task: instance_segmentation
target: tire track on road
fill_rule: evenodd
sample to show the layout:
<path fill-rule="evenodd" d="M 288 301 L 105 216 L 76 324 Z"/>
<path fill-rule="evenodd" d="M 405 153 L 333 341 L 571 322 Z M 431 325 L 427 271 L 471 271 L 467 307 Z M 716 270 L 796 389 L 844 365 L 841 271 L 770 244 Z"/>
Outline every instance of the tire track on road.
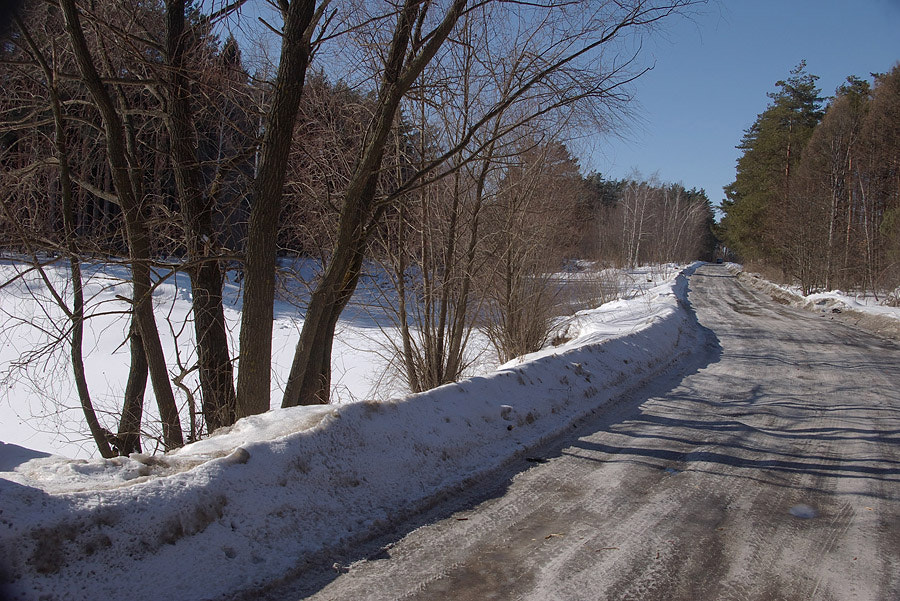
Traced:
<path fill-rule="evenodd" d="M 385 558 L 355 563 L 346 574 L 330 579 L 310 599 L 486 600 L 495 599 L 579 601 L 597 599 L 769 601 L 811 599 L 900 599 L 900 459 L 900 396 L 890 374 L 900 373 L 898 347 L 870 338 L 853 329 L 785 307 L 744 288 L 721 267 L 706 266 L 690 277 L 690 299 L 702 324 L 715 332 L 719 360 L 697 368 L 683 378 L 670 374 L 584 424 L 573 436 L 545 445 L 545 460 L 502 484 L 487 484 L 471 497 L 479 501 L 397 539 Z M 817 514 L 806 519 L 800 505 L 809 505 Z"/>

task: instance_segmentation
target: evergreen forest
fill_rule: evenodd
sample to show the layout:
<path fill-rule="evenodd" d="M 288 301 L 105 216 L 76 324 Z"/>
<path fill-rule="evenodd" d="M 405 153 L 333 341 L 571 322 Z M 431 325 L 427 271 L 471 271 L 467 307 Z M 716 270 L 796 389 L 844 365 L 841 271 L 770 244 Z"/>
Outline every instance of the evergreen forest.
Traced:
<path fill-rule="evenodd" d="M 900 65 L 867 78 L 849 76 L 830 98 L 823 97 L 815 75 L 809 73 L 802 62 L 768 94 L 771 102 L 743 134 L 734 182 L 725 188 L 726 198 L 721 207 L 725 215 L 717 229 L 729 251 L 739 259 L 802 287 L 805 292 L 836 289 L 890 295 L 897 302 L 897 287 L 900 280 Z"/>

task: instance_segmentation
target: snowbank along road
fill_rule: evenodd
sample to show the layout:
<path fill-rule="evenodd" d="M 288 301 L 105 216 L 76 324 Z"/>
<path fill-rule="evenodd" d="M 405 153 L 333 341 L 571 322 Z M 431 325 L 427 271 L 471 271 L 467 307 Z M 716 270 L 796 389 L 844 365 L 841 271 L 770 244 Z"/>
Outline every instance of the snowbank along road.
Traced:
<path fill-rule="evenodd" d="M 358 555 L 362 543 L 381 533 L 395 532 L 399 522 L 474 489 L 542 444 L 571 429 L 574 422 L 697 355 L 705 336 L 687 303 L 687 274 L 697 269 L 698 263 L 680 272 L 642 270 L 629 275 L 640 296 L 580 312 L 567 322 L 563 343 L 520 358 L 492 372 L 422 393 L 384 401 L 277 409 L 239 420 L 235 425 L 169 453 L 88 460 L 46 455 L 12 443 L 0 442 L 0 599 L 59 599 L 92 601 L 118 596 L 126 580 L 131 601 L 156 601 L 160 599 L 215 599 L 269 587 L 317 564 L 331 566 L 351 552 Z"/>
<path fill-rule="evenodd" d="M 689 299 L 709 337 L 709 348 L 688 371 L 668 375 L 581 425 L 571 436 L 545 447 L 495 482 L 407 523 L 403 531 L 375 541 L 342 564 L 310 570 L 267 594 L 269 599 L 327 599 L 582 600 L 593 599 L 900 600 L 900 353 L 896 346 L 825 318 L 785 307 L 742 287 L 723 266 L 707 265 L 691 276 Z"/>

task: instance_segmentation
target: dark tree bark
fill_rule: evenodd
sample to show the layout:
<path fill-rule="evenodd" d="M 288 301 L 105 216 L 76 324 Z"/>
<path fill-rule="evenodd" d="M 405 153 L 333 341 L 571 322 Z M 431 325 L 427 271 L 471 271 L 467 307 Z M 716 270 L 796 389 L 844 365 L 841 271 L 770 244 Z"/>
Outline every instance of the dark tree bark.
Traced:
<path fill-rule="evenodd" d="M 142 340 L 136 323 L 133 323 L 130 333 L 131 364 L 125 390 L 123 407 L 120 419 L 116 442 L 118 453 L 124 456 L 134 452 L 141 452 L 140 429 L 143 411 L 144 398 L 148 376 L 148 366 Z"/>
<path fill-rule="evenodd" d="M 423 39 L 419 39 L 420 31 L 414 29 L 428 7 L 424 2 L 407 0 L 399 12 L 390 48 L 384 66 L 377 107 L 366 136 L 368 142 L 346 190 L 341 213 L 338 237 L 331 260 L 319 284 L 311 297 L 286 387 L 282 407 L 327 403 L 330 395 L 331 352 L 335 326 L 340 315 L 353 293 L 359 280 L 366 247 L 373 228 L 384 208 L 376 202 L 377 183 L 387 142 L 403 97 L 452 31 L 466 5 L 466 0 L 455 0 L 438 26 Z"/>
<path fill-rule="evenodd" d="M 136 196 L 132 180 L 133 170 L 128 163 L 129 154 L 126 144 L 123 123 L 97 70 L 85 39 L 78 11 L 73 0 L 60 0 L 67 32 L 70 38 L 78 67 L 85 84 L 96 104 L 102 118 L 113 182 L 123 213 L 132 265 L 133 297 L 133 314 L 139 330 L 146 355 L 152 385 L 156 396 L 162 423 L 164 445 L 167 450 L 184 445 L 180 420 L 166 366 L 152 305 L 152 283 L 150 271 L 150 237 L 146 226 L 147 212 L 143 202 Z"/>
<path fill-rule="evenodd" d="M 272 330 L 277 241 L 276 235 L 291 141 L 311 52 L 312 30 L 325 4 L 316 12 L 315 0 L 294 0 L 286 6 L 280 61 L 271 106 L 266 117 L 258 169 L 253 188 L 253 204 L 251 209 L 244 267 L 244 297 L 240 335 L 240 350 L 236 408 L 236 418 L 266 412 L 270 407 Z"/>
<path fill-rule="evenodd" d="M 186 45 L 189 35 L 185 26 L 185 0 L 167 0 L 166 5 L 167 28 L 166 51 L 168 65 L 166 122 L 170 137 L 171 158 L 183 219 L 193 297 L 193 309 L 203 410 L 208 432 L 232 424 L 235 418 L 235 391 L 222 303 L 222 279 L 219 262 L 211 255 L 215 239 L 212 223 L 213 201 L 201 191 L 201 176 L 199 168 L 198 148 L 188 79 L 185 70 Z"/>

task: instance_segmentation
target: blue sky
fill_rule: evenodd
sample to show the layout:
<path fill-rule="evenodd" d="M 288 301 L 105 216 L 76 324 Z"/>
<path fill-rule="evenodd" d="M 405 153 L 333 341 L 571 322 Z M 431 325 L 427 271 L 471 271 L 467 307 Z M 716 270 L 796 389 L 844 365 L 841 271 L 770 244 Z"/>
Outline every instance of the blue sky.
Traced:
<path fill-rule="evenodd" d="M 818 76 L 823 95 L 829 96 L 850 74 L 868 78 L 870 72 L 887 72 L 900 58 L 900 0 L 713 0 L 690 20 L 671 22 L 644 45 L 647 61 L 656 65 L 634 85 L 637 117 L 626 130 L 597 142 L 589 156 L 580 156 L 583 171 L 596 170 L 610 178 L 623 178 L 636 168 L 646 177 L 656 173 L 665 182 L 682 182 L 686 187 L 704 188 L 715 206 L 724 198 L 722 187 L 733 181 L 739 151 L 735 149 L 744 131 L 769 102 L 766 92 L 775 91 L 775 82 L 788 76 L 790 70 L 805 58 L 808 72 Z"/>
<path fill-rule="evenodd" d="M 673 18 L 645 40 L 641 62 L 655 67 L 633 85 L 635 100 L 630 107 L 636 117 L 611 135 L 594 136 L 570 145 L 584 172 L 597 171 L 612 179 L 628 177 L 636 170 L 646 177 L 657 174 L 663 182 L 680 182 L 689 188 L 704 188 L 715 206 L 724 198 L 722 187 L 733 181 L 738 144 L 743 132 L 768 105 L 767 92 L 775 91 L 775 82 L 789 76 L 789 71 L 805 58 L 808 72 L 818 76 L 823 95 L 828 96 L 852 74 L 867 78 L 870 72 L 888 72 L 900 58 L 900 0 L 710 0 L 687 18 Z M 257 27 L 252 9 L 242 21 L 249 31 Z"/>

